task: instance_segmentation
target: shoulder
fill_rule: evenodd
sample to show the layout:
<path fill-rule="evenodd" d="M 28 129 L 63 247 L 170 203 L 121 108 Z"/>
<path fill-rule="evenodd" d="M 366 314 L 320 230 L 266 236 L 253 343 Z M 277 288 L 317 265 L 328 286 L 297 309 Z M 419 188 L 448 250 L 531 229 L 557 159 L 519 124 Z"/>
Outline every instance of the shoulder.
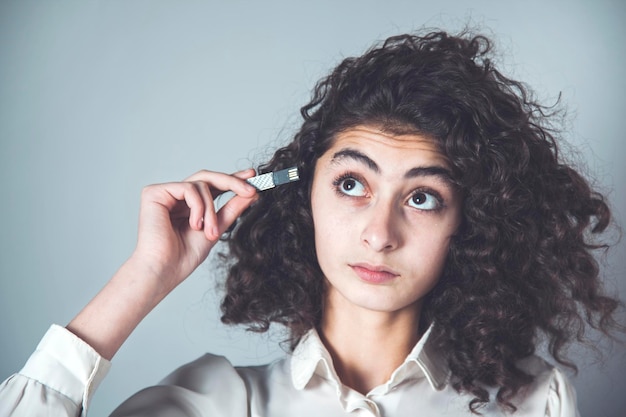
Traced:
<path fill-rule="evenodd" d="M 233 366 L 229 360 L 222 356 L 206 354 L 197 359 L 182 366 L 177 369 L 161 381 L 160 385 L 173 385 L 187 388 L 195 392 L 204 393 L 218 392 L 228 386 L 227 391 L 243 389 L 247 391 L 281 381 L 290 377 L 287 357 L 268 364 L 251 366 Z"/>
<path fill-rule="evenodd" d="M 495 400 L 499 387 L 485 387 L 489 392 L 491 401 L 478 410 L 484 417 L 500 417 L 504 416 L 519 417 L 578 417 L 575 392 L 567 377 L 559 368 L 552 365 L 539 356 L 531 356 L 518 362 L 517 365 L 520 370 L 533 377 L 533 382 L 521 390 L 511 401 L 516 408 L 515 412 L 511 413 L 498 405 Z M 468 405 L 473 397 L 470 393 L 458 394 L 449 383 L 441 392 L 442 399 L 449 399 L 450 415 L 467 416 L 474 415 L 468 410 Z"/>
<path fill-rule="evenodd" d="M 138 392 L 119 406 L 111 417 L 150 416 L 173 416 L 188 417 L 221 415 L 238 416 L 247 416 L 252 389 L 256 389 L 267 381 L 264 377 L 271 365 L 248 367 L 235 367 L 224 357 L 210 354 L 206 354 L 178 368 L 162 380 L 158 385 L 150 387 Z"/>
<path fill-rule="evenodd" d="M 242 381 L 234 367 L 225 357 L 211 354 L 206 354 L 194 360 L 181 366 L 163 379 L 158 385 L 170 385 L 182 387 L 200 393 L 206 393 L 217 392 L 227 385 L 231 389 L 241 388 Z"/>
<path fill-rule="evenodd" d="M 573 417 L 578 416 L 576 401 L 576 393 L 570 381 L 561 369 L 550 364 L 538 356 L 532 356 L 519 362 L 518 366 L 521 370 L 534 377 L 533 383 L 524 390 L 518 397 L 517 405 L 520 416 L 527 416 Z"/>

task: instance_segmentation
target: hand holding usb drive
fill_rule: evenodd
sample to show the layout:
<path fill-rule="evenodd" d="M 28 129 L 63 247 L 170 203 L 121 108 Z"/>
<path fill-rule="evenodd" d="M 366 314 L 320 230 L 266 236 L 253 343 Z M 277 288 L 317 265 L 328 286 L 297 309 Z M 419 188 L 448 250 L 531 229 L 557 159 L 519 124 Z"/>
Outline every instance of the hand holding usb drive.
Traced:
<path fill-rule="evenodd" d="M 279 185 L 285 184 L 299 180 L 299 173 L 297 167 L 291 167 L 283 170 L 266 173 L 245 180 L 259 190 L 257 191 L 262 191 L 273 188 Z"/>

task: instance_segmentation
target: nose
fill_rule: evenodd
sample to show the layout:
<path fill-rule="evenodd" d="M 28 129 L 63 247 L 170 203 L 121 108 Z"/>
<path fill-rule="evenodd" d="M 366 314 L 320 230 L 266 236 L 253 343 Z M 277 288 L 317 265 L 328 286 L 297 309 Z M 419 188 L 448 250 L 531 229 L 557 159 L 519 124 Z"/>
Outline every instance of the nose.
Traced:
<path fill-rule="evenodd" d="M 395 250 L 400 246 L 402 237 L 401 224 L 401 213 L 397 213 L 392 204 L 376 204 L 370 208 L 366 222 L 362 230 L 361 237 L 361 241 L 364 245 L 377 252 L 383 252 Z"/>

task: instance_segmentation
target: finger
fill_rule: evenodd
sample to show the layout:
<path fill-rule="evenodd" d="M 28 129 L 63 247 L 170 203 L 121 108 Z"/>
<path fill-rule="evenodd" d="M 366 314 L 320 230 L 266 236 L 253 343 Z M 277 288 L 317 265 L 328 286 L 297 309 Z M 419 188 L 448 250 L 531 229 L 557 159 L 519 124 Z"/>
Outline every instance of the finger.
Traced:
<path fill-rule="evenodd" d="M 257 189 L 253 186 L 251 186 L 248 182 L 244 181 L 240 183 L 242 183 L 245 189 L 241 190 L 230 189 L 226 190 L 219 190 L 212 187 L 211 190 L 215 197 L 220 196 L 230 191 L 236 194 L 246 196 L 249 191 L 253 190 L 256 195 Z M 239 179 L 244 180 L 255 176 L 256 174 L 255 170 L 251 168 L 239 171 L 230 174 L 230 175 Z"/>
<path fill-rule="evenodd" d="M 250 168 L 243 170 L 230 174 L 232 175 L 245 180 L 246 179 L 250 178 L 256 175 L 256 173 L 254 169 Z"/>
<path fill-rule="evenodd" d="M 200 181 L 207 182 L 210 186 L 211 193 L 214 198 L 227 191 L 231 191 L 240 196 L 251 197 L 256 193 L 256 188 L 246 182 L 245 179 L 254 176 L 254 170 L 249 169 L 247 170 L 243 170 L 231 175 L 223 173 L 204 170 L 196 173 L 186 179 L 185 181 L 192 182 Z"/>
<path fill-rule="evenodd" d="M 201 230 L 203 226 L 204 208 L 205 204 L 202 197 L 192 183 L 167 183 L 151 185 L 146 187 L 142 190 L 141 218 L 148 218 L 158 216 L 160 211 L 164 209 L 169 213 L 170 219 L 180 219 L 185 218 L 193 230 Z"/>
<path fill-rule="evenodd" d="M 202 193 L 196 185 L 192 183 L 176 183 L 176 186 L 169 190 L 173 197 L 183 201 L 187 205 L 189 213 L 189 217 L 188 221 L 190 226 L 193 230 L 202 230 L 204 226 L 206 206 L 206 199 L 202 194 Z M 184 214 L 184 209 L 181 210 Z"/>
<path fill-rule="evenodd" d="M 217 220 L 220 234 L 225 232 L 237 219 L 243 212 L 247 208 L 255 201 L 258 199 L 258 194 L 251 197 L 245 197 L 236 195 L 227 202 L 217 213 Z"/>
<path fill-rule="evenodd" d="M 234 172 L 230 174 L 227 174 L 217 171 L 201 170 L 193 174 L 183 181 L 188 181 L 197 180 L 198 177 L 212 174 L 217 174 L 230 175 L 245 179 L 255 175 L 256 173 L 253 168 L 246 168 L 246 169 Z"/>
<path fill-rule="evenodd" d="M 220 235 L 214 203 L 214 198 L 212 194 L 208 183 L 199 181 L 193 183 L 202 199 L 204 208 L 203 212 L 198 214 L 201 216 L 200 222 L 203 223 L 204 234 L 208 240 L 218 240 Z"/>
<path fill-rule="evenodd" d="M 178 211 L 185 204 L 189 207 L 202 202 L 199 195 L 194 194 L 194 188 L 192 184 L 177 182 L 172 183 L 155 184 L 144 187 L 142 191 L 142 203 L 155 204 L 166 208 L 170 213 Z"/>

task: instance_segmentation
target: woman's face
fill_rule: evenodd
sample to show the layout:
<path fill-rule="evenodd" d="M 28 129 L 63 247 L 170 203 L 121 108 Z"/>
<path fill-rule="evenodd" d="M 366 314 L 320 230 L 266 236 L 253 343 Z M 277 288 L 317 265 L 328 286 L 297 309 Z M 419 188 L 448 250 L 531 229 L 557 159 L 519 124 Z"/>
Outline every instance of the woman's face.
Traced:
<path fill-rule="evenodd" d="M 317 161 L 312 185 L 311 198 L 316 250 L 319 264 L 328 282 L 327 299 L 341 300 L 368 310 L 394 312 L 409 308 L 419 308 L 422 299 L 435 285 L 441 274 L 448 251 L 450 239 L 459 225 L 461 201 L 451 180 L 447 160 L 430 140 L 417 134 L 392 136 L 372 127 L 360 126 L 338 134 L 332 146 Z"/>

